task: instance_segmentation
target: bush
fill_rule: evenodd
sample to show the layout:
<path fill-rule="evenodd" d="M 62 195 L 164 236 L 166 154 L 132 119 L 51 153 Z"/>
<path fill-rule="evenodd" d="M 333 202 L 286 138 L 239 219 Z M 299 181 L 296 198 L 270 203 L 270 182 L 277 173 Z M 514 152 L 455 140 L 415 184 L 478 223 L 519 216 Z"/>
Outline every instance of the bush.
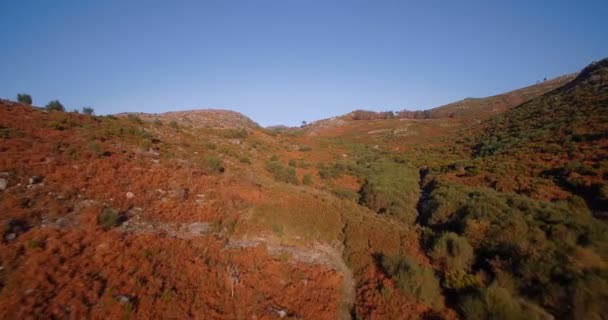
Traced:
<path fill-rule="evenodd" d="M 310 174 L 306 174 L 303 176 L 302 183 L 305 185 L 311 185 L 313 184 L 312 175 Z"/>
<path fill-rule="evenodd" d="M 517 298 L 512 296 L 510 292 L 496 284 L 492 284 L 491 286 L 471 295 L 465 296 L 460 305 L 460 309 L 465 319 L 474 320 L 496 319 L 499 320 L 517 320 L 524 319 L 528 320 L 541 319 L 546 319 L 547 313 L 539 307 L 521 302 Z"/>
<path fill-rule="evenodd" d="M 177 130 L 179 129 L 179 125 L 178 124 L 175 120 L 171 120 L 169 123 L 169 127 L 173 128 L 173 129 Z"/>
<path fill-rule="evenodd" d="M 608 251 L 608 229 L 605 224 L 594 218 L 587 208 L 564 201 L 555 203 L 535 201 L 525 196 L 509 193 L 500 193 L 490 189 L 477 189 L 453 184 L 435 183 L 427 203 L 421 210 L 433 223 L 439 215 L 441 224 L 430 224 L 436 228 L 448 228 L 462 234 L 474 248 L 480 263 L 479 267 L 491 274 L 504 274 L 513 279 L 512 287 L 538 303 L 555 310 L 556 314 L 567 314 L 573 309 L 563 301 L 575 299 L 574 284 L 580 283 L 598 259 L 604 260 Z M 598 291 L 608 291 L 608 284 L 594 281 Z"/>
<path fill-rule="evenodd" d="M 137 124 L 143 124 L 143 122 L 140 117 L 135 114 L 128 114 L 127 117 L 128 119 Z"/>
<path fill-rule="evenodd" d="M 90 141 L 88 144 L 88 148 L 91 153 L 96 156 L 101 156 L 103 153 L 103 151 L 99 144 L 94 141 Z"/>
<path fill-rule="evenodd" d="M 291 167 L 295 167 L 293 168 L 297 167 L 297 164 L 296 160 L 292 159 L 290 159 L 288 163 L 288 165 Z"/>
<path fill-rule="evenodd" d="M 98 218 L 98 222 L 103 228 L 107 230 L 118 226 L 122 223 L 123 217 L 115 210 L 111 208 L 107 207 L 102 210 L 102 212 Z"/>
<path fill-rule="evenodd" d="M 420 190 L 418 183 L 419 176 L 417 170 L 413 169 L 408 166 L 389 161 L 381 161 L 373 164 L 360 191 L 360 204 L 364 205 L 378 213 L 391 215 L 409 224 L 413 224 L 417 217 L 416 207 Z"/>
<path fill-rule="evenodd" d="M 336 187 L 331 190 L 333 194 L 337 196 L 339 198 L 348 200 L 357 201 L 359 200 L 359 194 L 351 190 L 337 187 Z"/>
<path fill-rule="evenodd" d="M 318 169 L 318 173 L 320 178 L 324 179 L 333 179 L 338 178 L 344 174 L 346 170 L 346 166 L 340 163 L 335 163 L 332 165 L 328 166 L 324 164 L 319 164 Z"/>
<path fill-rule="evenodd" d="M 154 125 L 159 127 L 163 125 L 163 124 L 161 120 L 157 118 L 158 119 L 155 119 L 153 123 Z"/>
<path fill-rule="evenodd" d="M 302 145 L 300 146 L 299 147 L 299 151 L 305 152 L 312 151 L 312 148 L 310 146 Z"/>
<path fill-rule="evenodd" d="M 45 107 L 48 111 L 65 111 L 65 109 L 63 105 L 57 100 L 53 100 L 49 102 Z"/>
<path fill-rule="evenodd" d="M 83 107 L 82 110 L 83 113 L 87 115 L 93 115 L 94 113 L 94 109 L 90 107 Z"/>
<path fill-rule="evenodd" d="M 577 281 L 573 286 L 573 294 L 570 305 L 572 305 L 571 318 L 576 319 L 604 319 L 608 313 L 608 304 L 605 303 L 608 301 L 608 277 L 605 275 L 597 275 L 590 273 L 583 278 Z"/>
<path fill-rule="evenodd" d="M 436 278 L 432 269 L 419 265 L 414 259 L 408 256 L 399 256 L 389 257 L 383 256 L 381 259 L 381 264 L 386 274 L 394 280 L 398 288 L 405 294 L 415 297 L 435 310 L 443 308 L 443 298 L 439 284 L 439 280 Z"/>
<path fill-rule="evenodd" d="M 240 163 L 247 164 L 251 164 L 251 161 L 248 157 L 244 156 L 239 159 Z"/>
<path fill-rule="evenodd" d="M 462 270 L 457 269 L 455 270 L 449 271 L 444 274 L 444 279 L 442 283 L 444 288 L 459 291 L 479 288 L 483 286 L 483 282 L 481 278 L 477 275 L 470 274 Z"/>
<path fill-rule="evenodd" d="M 245 128 L 240 128 L 242 129 L 229 129 L 222 132 L 222 134 L 224 138 L 233 139 L 243 139 L 247 137 L 249 133 L 248 132 Z"/>
<path fill-rule="evenodd" d="M 452 232 L 445 232 L 436 240 L 430 253 L 430 257 L 435 261 L 445 266 L 449 271 L 456 270 L 467 270 L 470 266 L 474 258 L 474 251 L 472 246 L 467 242 L 466 238 L 460 236 Z"/>
<path fill-rule="evenodd" d="M 208 156 L 203 160 L 202 165 L 203 170 L 204 170 L 208 173 L 222 173 L 226 170 L 221 160 L 211 156 Z"/>
<path fill-rule="evenodd" d="M 282 166 L 279 162 L 275 161 L 271 161 L 266 164 L 266 170 L 272 173 L 276 181 L 294 184 L 299 184 L 296 174 L 295 169 L 291 167 L 286 167 Z"/>
<path fill-rule="evenodd" d="M 20 103 L 30 105 L 32 104 L 32 99 L 30 95 L 29 94 L 21 93 L 17 95 L 17 101 Z"/>

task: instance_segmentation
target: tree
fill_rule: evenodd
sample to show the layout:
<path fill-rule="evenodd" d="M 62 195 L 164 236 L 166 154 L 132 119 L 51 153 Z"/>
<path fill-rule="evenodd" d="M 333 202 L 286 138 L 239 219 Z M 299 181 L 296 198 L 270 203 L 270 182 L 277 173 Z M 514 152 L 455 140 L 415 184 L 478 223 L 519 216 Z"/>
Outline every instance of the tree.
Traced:
<path fill-rule="evenodd" d="M 32 103 L 32 99 L 30 95 L 25 93 L 21 93 L 17 95 L 17 101 L 24 104 L 31 105 Z"/>
<path fill-rule="evenodd" d="M 65 111 L 65 109 L 63 105 L 58 101 L 60 100 L 52 100 L 47 104 L 45 108 L 49 111 Z"/>
<path fill-rule="evenodd" d="M 94 113 L 94 109 L 90 107 L 83 107 L 82 110 L 83 113 L 89 115 L 93 115 Z"/>
<path fill-rule="evenodd" d="M 301 126 L 302 128 L 307 126 L 307 122 L 306 121 L 302 121 L 301 124 Z"/>

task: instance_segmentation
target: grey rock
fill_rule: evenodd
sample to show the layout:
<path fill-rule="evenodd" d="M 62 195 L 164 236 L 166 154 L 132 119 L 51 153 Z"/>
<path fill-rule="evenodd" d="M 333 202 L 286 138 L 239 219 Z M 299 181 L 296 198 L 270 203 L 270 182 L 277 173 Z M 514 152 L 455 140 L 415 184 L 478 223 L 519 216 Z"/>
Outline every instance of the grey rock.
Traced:
<path fill-rule="evenodd" d="M 126 304 L 130 302 L 130 298 L 128 296 L 124 295 L 118 295 L 116 298 L 119 303 L 122 304 Z"/>
<path fill-rule="evenodd" d="M 5 190 L 7 188 L 8 184 L 8 180 L 3 178 L 0 178 L 0 190 Z"/>

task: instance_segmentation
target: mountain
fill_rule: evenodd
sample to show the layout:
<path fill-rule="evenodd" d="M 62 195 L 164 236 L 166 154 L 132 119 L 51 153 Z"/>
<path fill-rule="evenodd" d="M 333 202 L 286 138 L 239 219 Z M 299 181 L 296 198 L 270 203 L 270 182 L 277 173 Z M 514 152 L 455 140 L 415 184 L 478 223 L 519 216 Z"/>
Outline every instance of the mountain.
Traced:
<path fill-rule="evenodd" d="M 475 100 L 476 106 L 464 109 L 457 103 L 433 110 L 436 116 L 363 120 L 345 116 L 317 121 L 302 128 L 263 128 L 239 113 L 221 110 L 180 111 L 155 115 L 139 113 L 101 116 L 46 110 L 6 100 L 0 100 L 0 215 L 3 230 L 0 245 L 0 318 L 102 318 L 317 319 L 508 319 L 601 319 L 608 311 L 604 301 L 608 300 L 608 226 L 605 218 L 608 147 L 608 60 L 602 60 L 582 70 L 576 77 L 568 76 L 497 96 Z"/>

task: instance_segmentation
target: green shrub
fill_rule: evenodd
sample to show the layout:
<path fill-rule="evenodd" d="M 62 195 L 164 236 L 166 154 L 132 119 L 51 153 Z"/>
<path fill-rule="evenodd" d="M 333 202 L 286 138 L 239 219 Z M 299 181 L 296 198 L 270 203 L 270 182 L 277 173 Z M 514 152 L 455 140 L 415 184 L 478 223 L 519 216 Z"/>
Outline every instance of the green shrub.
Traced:
<path fill-rule="evenodd" d="M 102 210 L 102 212 L 98 218 L 98 223 L 106 230 L 119 226 L 122 221 L 120 214 L 115 210 L 111 208 L 107 207 Z"/>
<path fill-rule="evenodd" d="M 41 240 L 31 239 L 27 241 L 27 247 L 30 249 L 42 248 L 44 245 L 44 241 Z"/>
<path fill-rule="evenodd" d="M 271 161 L 266 164 L 266 170 L 272 173 L 276 181 L 294 184 L 299 184 L 296 174 L 295 169 L 291 167 L 285 167 L 277 161 Z"/>
<path fill-rule="evenodd" d="M 575 292 L 574 287 L 584 279 L 589 272 L 584 269 L 592 270 L 598 261 L 604 261 L 608 255 L 608 227 L 593 217 L 588 208 L 565 201 L 554 203 L 535 201 L 525 196 L 509 193 L 500 193 L 490 189 L 479 189 L 443 183 L 436 183 L 421 211 L 432 222 L 440 221 L 440 225 L 431 223 L 434 228 L 447 228 L 457 231 L 466 238 L 480 258 L 480 267 L 492 274 L 504 274 L 514 279 L 512 285 L 514 289 L 527 294 L 527 298 L 554 310 L 558 314 L 569 313 L 572 308 L 562 302 L 574 298 Z M 598 281 L 593 282 L 600 287 L 593 290 L 608 290 L 608 285 Z M 436 214 L 440 214 L 441 220 L 436 220 Z"/>
<path fill-rule="evenodd" d="M 18 102 L 23 104 L 32 105 L 32 99 L 30 95 L 29 94 L 21 93 L 17 95 L 17 100 Z"/>
<path fill-rule="evenodd" d="M 173 129 L 177 130 L 179 129 L 179 125 L 178 124 L 175 120 L 171 120 L 169 123 L 169 127 L 173 128 Z"/>
<path fill-rule="evenodd" d="M 420 191 L 418 183 L 419 176 L 417 170 L 406 165 L 400 164 L 390 161 L 381 161 L 373 164 L 366 177 L 360 191 L 360 204 L 364 205 L 378 213 L 391 215 L 409 224 L 413 224 L 417 217 L 417 212 L 416 208 Z"/>
<path fill-rule="evenodd" d="M 332 165 L 328 166 L 324 164 L 320 163 L 318 167 L 318 173 L 320 178 L 325 180 L 326 179 L 333 179 L 341 177 L 346 171 L 346 166 L 340 163 L 335 163 Z"/>
<path fill-rule="evenodd" d="M 57 100 L 53 100 L 49 102 L 45 107 L 48 111 L 65 111 L 65 109 L 63 105 Z"/>
<path fill-rule="evenodd" d="M 248 135 L 248 131 L 244 128 L 240 128 L 242 129 L 230 129 L 226 130 L 221 133 L 224 138 L 233 139 L 243 139 L 247 137 Z"/>
<path fill-rule="evenodd" d="M 102 149 L 97 142 L 93 141 L 90 141 L 88 144 L 88 148 L 91 153 L 96 156 L 98 156 L 102 155 L 103 151 Z"/>
<path fill-rule="evenodd" d="M 302 183 L 305 185 L 311 185 L 313 184 L 312 175 L 310 174 L 306 174 L 303 176 Z"/>
<path fill-rule="evenodd" d="M 494 283 L 489 287 L 481 290 L 473 294 L 465 296 L 462 300 L 459 306 L 462 313 L 465 319 L 474 320 L 484 320 L 488 319 L 505 320 L 519 320 L 523 319 L 527 320 L 546 319 L 547 313 L 543 311 L 540 307 L 532 306 L 522 302 L 517 298 L 512 296 L 510 292 Z"/>
<path fill-rule="evenodd" d="M 433 260 L 446 266 L 447 270 L 467 270 L 470 266 L 474 258 L 474 251 L 472 246 L 467 242 L 466 238 L 460 236 L 452 232 L 445 232 L 438 238 L 437 238 L 429 255 Z"/>
<path fill-rule="evenodd" d="M 483 282 L 479 276 L 471 274 L 459 269 L 456 269 L 451 271 L 447 271 L 444 275 L 444 279 L 442 283 L 442 286 L 447 289 L 459 291 L 479 288 L 483 286 Z"/>
<path fill-rule="evenodd" d="M 90 107 L 83 107 L 82 110 L 83 113 L 87 115 L 93 115 L 94 113 L 94 109 Z"/>
<path fill-rule="evenodd" d="M 288 163 L 288 165 L 291 167 L 295 167 L 293 168 L 297 167 L 297 163 L 295 159 L 290 159 Z"/>
<path fill-rule="evenodd" d="M 7 139 L 9 139 L 11 136 L 11 130 L 12 129 L 1 126 L 0 127 L 0 138 Z"/>
<path fill-rule="evenodd" d="M 348 200 L 357 201 L 359 200 L 359 195 L 358 193 L 348 189 L 337 187 L 336 187 L 331 190 L 331 192 L 339 198 Z"/>
<path fill-rule="evenodd" d="M 247 164 L 251 164 L 251 161 L 248 157 L 244 156 L 239 159 L 240 163 Z"/>
<path fill-rule="evenodd" d="M 137 124 L 143 124 L 143 122 L 140 117 L 135 114 L 128 114 L 127 117 L 129 120 Z"/>
<path fill-rule="evenodd" d="M 608 278 L 605 273 L 602 275 L 598 275 L 590 272 L 580 279 L 575 282 L 572 287 L 572 297 L 570 303 L 572 305 L 571 318 L 576 319 L 604 319 L 608 313 L 608 304 L 605 302 L 608 301 Z"/>
<path fill-rule="evenodd" d="M 408 256 L 397 256 L 391 257 L 383 256 L 381 259 L 381 264 L 384 270 L 395 282 L 397 286 L 404 294 L 416 297 L 416 298 L 434 309 L 439 309 L 443 308 L 443 298 L 438 279 L 436 278 L 432 269 L 419 265 L 414 259 Z"/>
<path fill-rule="evenodd" d="M 305 169 L 310 167 L 310 164 L 306 163 L 304 160 L 300 159 L 297 163 L 297 167 L 302 168 L 304 168 Z"/>
<path fill-rule="evenodd" d="M 207 156 L 202 162 L 202 168 L 208 173 L 222 173 L 226 170 L 221 160 L 217 158 L 211 156 Z"/>
<path fill-rule="evenodd" d="M 161 127 L 163 124 L 163 122 L 159 119 L 155 119 L 153 123 L 156 126 Z"/>
<path fill-rule="evenodd" d="M 299 151 L 305 152 L 312 151 L 312 148 L 310 146 L 302 145 L 300 146 L 299 147 Z"/>

